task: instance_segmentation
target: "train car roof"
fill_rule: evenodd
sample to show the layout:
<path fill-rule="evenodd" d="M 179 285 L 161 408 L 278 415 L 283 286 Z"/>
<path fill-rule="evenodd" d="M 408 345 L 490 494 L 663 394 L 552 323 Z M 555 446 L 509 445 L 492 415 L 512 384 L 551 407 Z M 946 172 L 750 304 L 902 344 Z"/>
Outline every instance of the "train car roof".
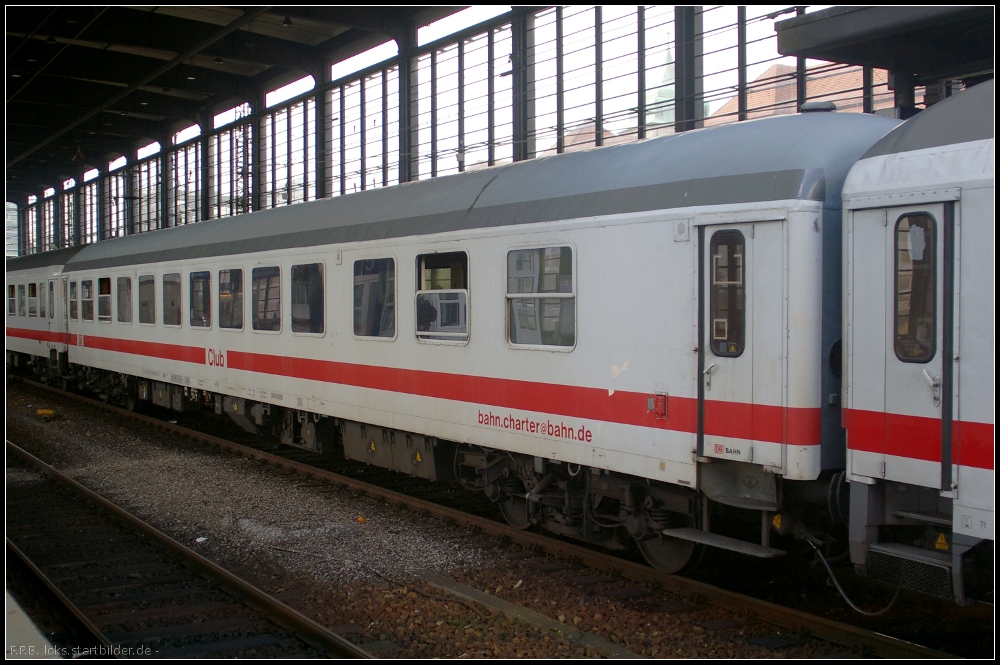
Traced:
<path fill-rule="evenodd" d="M 863 158 L 906 152 L 993 138 L 995 137 L 994 113 L 995 109 L 994 80 L 990 79 L 944 100 L 921 112 L 886 135 L 868 150 Z"/>
<path fill-rule="evenodd" d="M 71 258 L 84 249 L 84 246 L 76 246 L 67 248 L 7 259 L 5 263 L 5 271 L 10 272 L 43 268 L 62 268 Z"/>
<path fill-rule="evenodd" d="M 454 175 L 109 240 L 87 246 L 68 262 L 67 271 L 190 259 L 429 234 L 682 207 L 800 199 L 824 201 L 829 207 L 840 208 L 840 188 L 851 165 L 876 141 L 896 125 L 897 121 L 868 115 L 835 112 L 790 115 L 731 124 L 632 143 L 543 158 Z"/>

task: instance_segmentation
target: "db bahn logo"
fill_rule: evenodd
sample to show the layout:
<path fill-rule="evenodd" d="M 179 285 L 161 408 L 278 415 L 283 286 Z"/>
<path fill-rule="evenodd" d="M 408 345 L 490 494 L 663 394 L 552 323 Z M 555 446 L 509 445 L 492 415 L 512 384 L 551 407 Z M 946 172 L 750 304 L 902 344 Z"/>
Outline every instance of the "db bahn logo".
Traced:
<path fill-rule="evenodd" d="M 714 453 L 717 454 L 725 454 L 725 447 L 721 444 L 714 444 Z"/>

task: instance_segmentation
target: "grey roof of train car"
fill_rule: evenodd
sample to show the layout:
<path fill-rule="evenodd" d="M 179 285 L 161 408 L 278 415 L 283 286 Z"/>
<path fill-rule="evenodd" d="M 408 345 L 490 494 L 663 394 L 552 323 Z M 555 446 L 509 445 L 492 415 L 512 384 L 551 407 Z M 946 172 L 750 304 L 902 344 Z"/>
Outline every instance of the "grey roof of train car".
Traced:
<path fill-rule="evenodd" d="M 995 88 L 993 79 L 981 83 L 936 104 L 918 114 L 882 138 L 866 152 L 863 158 L 933 148 L 995 137 L 994 113 L 995 101 L 994 94 Z"/>
<path fill-rule="evenodd" d="M 51 267 L 56 267 L 61 266 L 68 262 L 72 257 L 82 250 L 85 246 L 76 246 L 40 253 L 27 255 L 23 257 L 11 258 L 6 261 L 6 271 L 12 271 L 29 270 L 37 268 Z"/>
<path fill-rule="evenodd" d="M 493 227 L 680 207 L 794 199 L 820 200 L 838 209 L 841 184 L 851 165 L 898 121 L 861 114 L 809 113 L 732 124 L 638 142 L 525 161 L 509 165 L 321 200 L 110 240 L 87 246 L 66 264 L 71 271 L 145 263 L 162 262 Z"/>

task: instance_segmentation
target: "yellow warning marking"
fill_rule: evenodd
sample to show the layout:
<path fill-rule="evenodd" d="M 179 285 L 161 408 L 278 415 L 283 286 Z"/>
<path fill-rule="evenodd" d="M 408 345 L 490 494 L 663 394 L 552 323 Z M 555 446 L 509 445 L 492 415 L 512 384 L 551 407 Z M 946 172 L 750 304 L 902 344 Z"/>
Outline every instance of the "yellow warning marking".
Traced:
<path fill-rule="evenodd" d="M 939 550 L 948 551 L 949 547 L 947 540 L 944 534 L 940 534 L 935 543 L 935 549 Z"/>
<path fill-rule="evenodd" d="M 38 408 L 36 411 L 36 415 L 41 416 L 51 416 L 55 413 L 53 409 Z"/>
<path fill-rule="evenodd" d="M 373 439 L 370 443 L 370 450 L 371 452 L 375 452 L 376 450 L 376 448 L 374 440 Z"/>
<path fill-rule="evenodd" d="M 777 514 L 772 518 L 771 522 L 774 528 L 780 531 L 781 527 L 781 515 Z"/>
<path fill-rule="evenodd" d="M 422 458 L 419 452 L 419 450 L 416 454 L 415 459 L 416 462 L 422 462 Z"/>

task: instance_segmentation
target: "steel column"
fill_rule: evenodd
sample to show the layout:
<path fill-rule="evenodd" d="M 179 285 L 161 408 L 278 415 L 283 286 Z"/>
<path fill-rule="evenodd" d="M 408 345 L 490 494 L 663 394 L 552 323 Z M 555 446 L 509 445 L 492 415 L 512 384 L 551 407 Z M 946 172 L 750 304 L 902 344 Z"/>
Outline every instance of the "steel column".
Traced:
<path fill-rule="evenodd" d="M 797 57 L 796 62 L 796 111 L 798 112 L 807 100 L 806 59 L 803 57 Z M 805 6 L 800 6 L 796 8 L 796 16 L 801 16 L 805 14 Z"/>
<path fill-rule="evenodd" d="M 696 107 L 700 82 L 697 72 L 700 64 L 697 60 L 699 38 L 697 28 L 700 21 L 700 16 L 695 7 L 675 7 L 675 132 L 681 132 L 696 128 L 701 114 Z"/>
<path fill-rule="evenodd" d="M 602 12 L 601 6 L 595 6 L 594 10 L 595 16 L 595 34 L 594 44 L 595 52 L 595 146 L 603 146 L 603 45 Z"/>
<path fill-rule="evenodd" d="M 458 62 L 457 66 L 458 72 L 458 81 L 457 85 L 458 99 L 458 168 L 459 172 L 464 172 L 465 168 L 465 115 L 464 110 L 465 106 L 464 85 L 464 39 L 460 39 L 457 44 L 458 54 L 457 52 Z"/>
<path fill-rule="evenodd" d="M 637 92 L 638 96 L 637 103 L 637 139 L 646 139 L 646 73 L 645 50 L 645 6 L 637 6 Z"/>
<path fill-rule="evenodd" d="M 511 23 L 512 53 L 511 57 L 512 65 L 512 149 L 514 161 L 522 161 L 529 157 L 529 75 L 528 35 L 529 15 L 523 11 L 517 11 Z"/>
<path fill-rule="evenodd" d="M 565 151 L 564 84 L 564 64 L 563 41 L 563 6 L 556 6 L 556 73 L 557 131 L 557 153 L 561 154 Z"/>
<path fill-rule="evenodd" d="M 488 72 L 487 77 L 488 105 L 487 114 L 488 166 L 493 166 L 495 163 L 495 142 L 494 119 L 494 30 L 492 27 L 488 33 L 487 44 Z"/>
<path fill-rule="evenodd" d="M 738 121 L 747 120 L 748 102 L 747 46 L 746 25 L 746 6 L 739 6 L 737 10 L 738 72 Z"/>

